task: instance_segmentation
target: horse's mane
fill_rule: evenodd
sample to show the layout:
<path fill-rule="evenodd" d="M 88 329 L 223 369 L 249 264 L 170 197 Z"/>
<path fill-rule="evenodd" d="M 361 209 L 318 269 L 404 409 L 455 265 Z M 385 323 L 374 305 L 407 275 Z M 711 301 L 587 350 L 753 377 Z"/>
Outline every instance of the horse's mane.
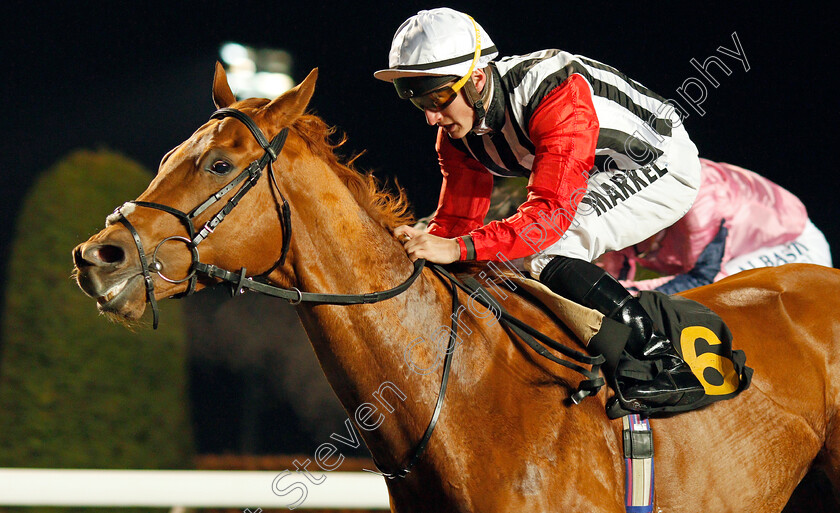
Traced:
<path fill-rule="evenodd" d="M 358 203 L 374 220 L 390 231 L 400 225 L 413 223 L 414 219 L 407 196 L 404 190 L 395 181 L 396 193 L 387 190 L 371 172 L 360 172 L 354 166 L 354 162 L 362 153 L 356 154 L 345 162 L 339 159 L 334 151 L 346 142 L 347 138 L 343 135 L 337 143 L 333 144 L 331 138 L 337 130 L 315 115 L 303 115 L 294 122 L 292 127 L 307 143 L 313 153 L 327 162 L 330 167 L 348 188 Z"/>

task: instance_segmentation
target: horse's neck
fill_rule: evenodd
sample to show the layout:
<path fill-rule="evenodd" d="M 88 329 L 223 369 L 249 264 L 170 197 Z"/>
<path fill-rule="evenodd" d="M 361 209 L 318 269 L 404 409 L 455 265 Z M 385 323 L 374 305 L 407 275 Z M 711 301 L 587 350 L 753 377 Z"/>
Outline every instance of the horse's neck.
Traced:
<path fill-rule="evenodd" d="M 420 380 L 408 367 L 404 359 L 405 349 L 417 338 L 448 322 L 449 312 L 445 288 L 426 271 L 407 291 L 394 298 L 373 304 L 345 306 L 301 305 L 298 311 L 327 378 L 350 416 L 359 424 L 359 418 L 367 416 L 369 428 L 382 418 L 381 426 L 361 434 L 379 461 L 389 465 L 389 454 L 399 460 L 416 440 L 415 431 L 424 429 L 436 396 L 430 388 L 428 380 Z M 389 289 L 405 281 L 411 274 L 412 266 L 400 244 L 361 208 L 340 180 L 327 168 L 307 171 L 319 187 L 291 191 L 289 201 L 295 208 L 292 242 L 296 286 L 304 291 L 328 293 L 356 294 Z"/>

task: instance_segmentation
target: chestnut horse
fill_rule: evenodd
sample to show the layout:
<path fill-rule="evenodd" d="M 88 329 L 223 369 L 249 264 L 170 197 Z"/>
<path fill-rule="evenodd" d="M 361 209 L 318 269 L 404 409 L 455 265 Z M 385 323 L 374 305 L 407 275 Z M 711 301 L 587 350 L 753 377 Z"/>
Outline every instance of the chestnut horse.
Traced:
<path fill-rule="evenodd" d="M 391 229 L 407 221 L 405 196 L 383 192 L 373 179 L 338 161 L 329 142 L 330 131 L 318 117 L 303 114 L 315 88 L 316 69 L 295 88 L 271 101 L 262 99 L 236 101 L 218 64 L 212 94 L 218 108 L 232 107 L 253 119 L 264 141 L 241 119 L 213 118 L 163 158 L 157 175 L 136 203 L 127 204 L 108 226 L 73 251 L 80 287 L 98 301 L 100 310 L 130 320 L 139 319 L 148 303 L 217 282 L 206 275 L 177 283 L 196 267 L 198 249 L 203 263 L 247 275 L 263 275 L 266 283 L 298 292 L 353 294 L 387 290 L 407 281 L 413 267 Z M 656 460 L 655 512 L 768 513 L 781 511 L 796 486 L 812 466 L 822 466 L 837 487 L 840 480 L 840 271 L 812 265 L 791 265 L 742 273 L 685 294 L 720 314 L 733 332 L 735 348 L 744 349 L 755 372 L 751 387 L 736 398 L 695 411 L 653 420 Z M 466 312 L 449 379 L 449 389 L 437 426 L 421 459 L 405 478 L 387 481 L 393 512 L 624 512 L 624 474 L 621 422 L 605 416 L 606 391 L 572 406 L 567 400 L 581 376 L 538 355 L 505 328 Z M 435 344 L 416 344 L 450 322 L 452 294 L 448 284 L 427 268 L 402 293 L 380 302 L 350 305 L 299 303 L 297 310 L 329 382 L 348 413 L 355 416 L 363 439 L 383 470 L 403 467 L 429 424 L 439 392 L 441 370 L 420 373 L 406 362 L 407 347 L 419 367 L 433 367 L 440 355 Z M 271 175 L 250 181 L 252 188 L 217 227 L 211 220 L 235 191 L 223 189 L 268 150 L 263 149 L 285 129 L 285 145 L 268 168 Z M 509 312 L 571 347 L 584 348 L 542 308 L 511 294 L 503 302 Z M 197 248 L 183 218 L 154 204 L 189 213 L 219 190 L 222 197 L 194 215 L 195 226 L 211 225 Z M 394 411 L 368 409 L 360 423 L 359 409 L 380 391 Z"/>

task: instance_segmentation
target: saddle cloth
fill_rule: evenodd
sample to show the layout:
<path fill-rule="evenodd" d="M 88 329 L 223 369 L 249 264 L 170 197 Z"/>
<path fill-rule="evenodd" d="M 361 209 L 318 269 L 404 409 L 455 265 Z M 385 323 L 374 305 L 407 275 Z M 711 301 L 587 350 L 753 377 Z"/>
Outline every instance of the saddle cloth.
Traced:
<path fill-rule="evenodd" d="M 677 407 L 663 406 L 650 410 L 650 414 L 681 412 L 696 409 L 714 402 L 732 398 L 750 386 L 753 370 L 745 365 L 746 356 L 742 350 L 732 350 L 732 334 L 722 319 L 708 308 L 692 300 L 678 296 L 671 296 L 655 291 L 643 291 L 638 297 L 641 304 L 651 317 L 656 327 L 671 341 L 679 355 L 686 361 L 705 389 L 706 396 L 694 403 Z M 606 335 L 606 325 L 615 321 L 605 318 L 603 314 L 560 296 L 538 281 L 511 273 L 503 278 L 522 286 L 525 291 L 541 302 L 565 324 L 587 347 L 590 354 L 605 354 L 608 363 L 604 366 L 610 384 L 615 388 L 615 381 L 611 375 L 615 369 L 615 360 L 610 366 L 610 359 L 616 360 L 620 354 L 615 352 L 615 347 L 623 347 L 624 340 L 616 337 L 625 332 L 612 330 L 608 336 L 596 337 L 599 333 Z M 658 370 L 656 362 L 640 362 L 633 372 L 642 379 L 652 379 Z M 608 415 L 613 419 L 635 412 L 623 409 L 616 401 L 608 404 Z M 628 368 L 634 369 L 632 362 Z"/>

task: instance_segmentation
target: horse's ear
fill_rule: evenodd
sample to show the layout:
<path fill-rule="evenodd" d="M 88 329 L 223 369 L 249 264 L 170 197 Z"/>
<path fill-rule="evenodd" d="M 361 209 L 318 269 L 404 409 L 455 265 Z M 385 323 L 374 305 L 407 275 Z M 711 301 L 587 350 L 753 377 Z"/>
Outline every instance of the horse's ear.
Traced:
<path fill-rule="evenodd" d="M 284 124 L 290 124 L 304 113 L 307 106 L 313 94 L 318 74 L 318 68 L 314 68 L 304 80 L 296 86 L 270 102 L 265 108 L 267 115 L 273 124 L 277 125 Z"/>
<path fill-rule="evenodd" d="M 220 109 L 227 107 L 236 101 L 235 97 L 230 88 L 223 65 L 217 61 L 215 68 L 215 73 L 213 83 L 213 100 L 216 107 Z"/>

